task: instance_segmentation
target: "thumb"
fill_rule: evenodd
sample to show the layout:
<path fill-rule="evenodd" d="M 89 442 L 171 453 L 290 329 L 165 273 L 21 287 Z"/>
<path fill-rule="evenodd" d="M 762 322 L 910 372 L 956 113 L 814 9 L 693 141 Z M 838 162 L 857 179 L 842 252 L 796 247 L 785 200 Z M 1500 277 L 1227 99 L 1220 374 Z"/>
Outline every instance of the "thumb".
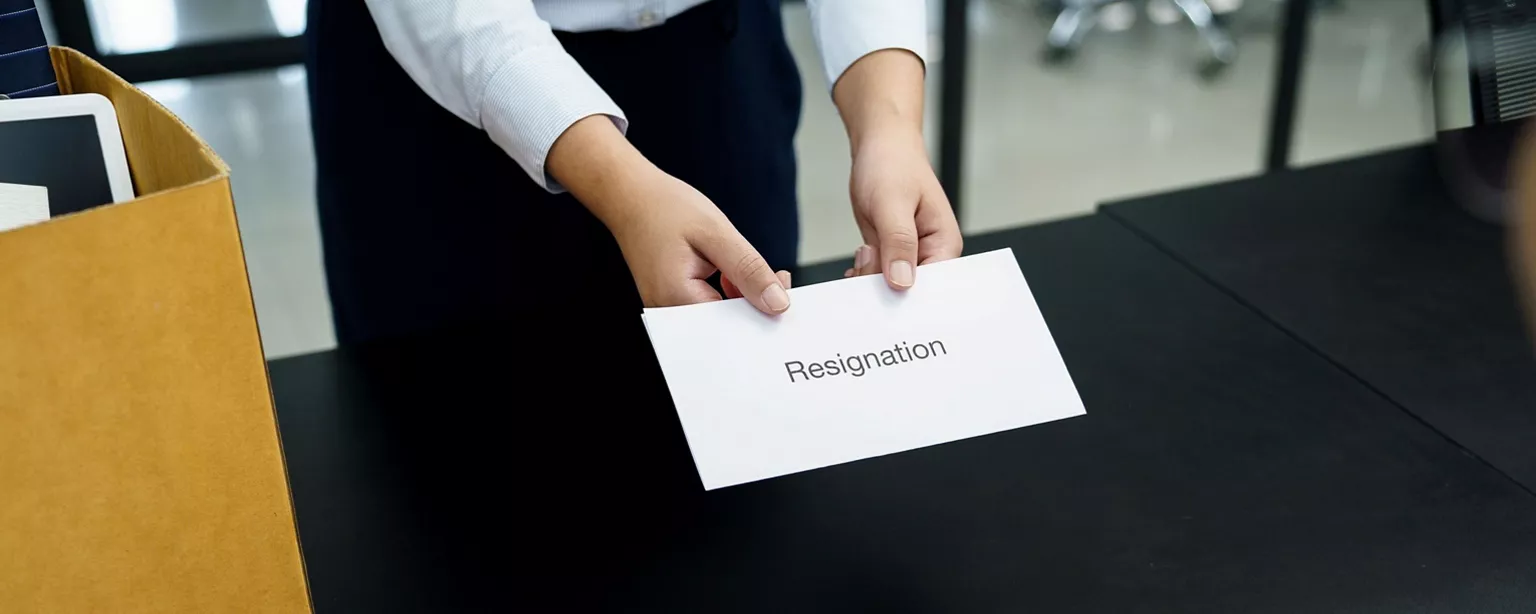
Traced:
<path fill-rule="evenodd" d="M 779 278 L 765 260 L 734 228 L 728 225 L 714 236 L 701 241 L 697 246 L 701 254 L 721 271 L 722 276 L 730 280 L 743 297 L 761 311 L 768 314 L 782 313 L 789 308 L 789 297 Z"/>
<path fill-rule="evenodd" d="M 886 279 L 889 285 L 897 289 L 908 289 L 915 283 L 915 266 L 918 261 L 918 252 L 919 242 L 915 222 L 915 213 L 912 207 L 877 207 L 878 213 L 872 219 L 879 240 L 878 253 Z"/>

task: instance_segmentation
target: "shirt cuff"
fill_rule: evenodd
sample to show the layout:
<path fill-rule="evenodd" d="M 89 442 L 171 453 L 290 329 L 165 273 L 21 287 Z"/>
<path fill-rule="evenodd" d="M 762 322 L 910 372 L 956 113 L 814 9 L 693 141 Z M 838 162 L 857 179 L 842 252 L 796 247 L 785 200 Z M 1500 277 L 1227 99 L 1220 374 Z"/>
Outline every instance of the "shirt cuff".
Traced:
<path fill-rule="evenodd" d="M 490 138 L 513 158 L 534 181 L 553 194 L 566 191 L 544 170 L 547 156 L 554 143 L 571 125 L 588 116 L 607 115 L 621 132 L 627 132 L 628 121 L 619 107 L 568 53 L 557 47 L 542 47 L 526 50 L 507 61 L 489 80 L 483 93 L 480 121 Z"/>
<path fill-rule="evenodd" d="M 928 57 L 927 7 L 925 2 L 905 0 L 821 0 L 813 3 L 812 17 L 815 34 L 820 49 L 829 88 L 834 86 L 843 73 L 856 61 L 873 52 L 885 49 L 903 49 L 913 52 L 926 64 Z"/>

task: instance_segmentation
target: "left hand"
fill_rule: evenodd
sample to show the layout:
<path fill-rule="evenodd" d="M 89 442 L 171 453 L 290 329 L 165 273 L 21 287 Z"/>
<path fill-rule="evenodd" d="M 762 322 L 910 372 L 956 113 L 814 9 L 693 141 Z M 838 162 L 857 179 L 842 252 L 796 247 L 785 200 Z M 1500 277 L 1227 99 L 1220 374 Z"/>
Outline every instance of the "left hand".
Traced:
<path fill-rule="evenodd" d="M 884 273 L 889 286 L 902 291 L 914 285 L 917 265 L 959 257 L 963 242 L 953 210 L 929 163 L 922 133 L 924 74 L 923 63 L 915 53 L 902 49 L 882 49 L 863 56 L 846 69 L 833 86 L 834 100 L 847 128 L 853 159 L 850 192 L 854 215 L 865 244 L 856 253 L 856 266 L 844 276 Z"/>
<path fill-rule="evenodd" d="M 856 267 L 845 272 L 845 277 L 884 272 L 888 285 L 899 290 L 910 288 L 915 282 L 916 266 L 958 257 L 962 254 L 963 239 L 951 205 L 933 171 L 920 133 L 902 134 L 873 135 L 860 144 L 855 151 L 850 182 L 850 193 L 854 216 L 865 244 L 855 255 Z"/>

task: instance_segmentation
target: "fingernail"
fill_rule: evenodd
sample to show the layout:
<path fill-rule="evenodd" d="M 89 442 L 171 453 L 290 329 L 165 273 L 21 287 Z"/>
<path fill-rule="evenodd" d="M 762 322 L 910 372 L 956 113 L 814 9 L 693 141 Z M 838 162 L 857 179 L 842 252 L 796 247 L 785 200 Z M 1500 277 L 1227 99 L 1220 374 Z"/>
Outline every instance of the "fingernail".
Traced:
<path fill-rule="evenodd" d="M 862 269 L 867 266 L 872 258 L 872 248 L 867 245 L 862 245 L 856 250 L 855 259 L 855 269 Z"/>
<path fill-rule="evenodd" d="M 789 306 L 789 298 L 786 291 L 779 284 L 775 283 L 764 290 L 761 296 L 762 302 L 766 306 L 773 312 L 777 313 L 786 310 Z"/>
<path fill-rule="evenodd" d="M 914 282 L 914 276 L 915 272 L 911 263 L 904 260 L 892 261 L 888 268 L 889 279 L 895 285 L 904 288 L 911 287 Z"/>

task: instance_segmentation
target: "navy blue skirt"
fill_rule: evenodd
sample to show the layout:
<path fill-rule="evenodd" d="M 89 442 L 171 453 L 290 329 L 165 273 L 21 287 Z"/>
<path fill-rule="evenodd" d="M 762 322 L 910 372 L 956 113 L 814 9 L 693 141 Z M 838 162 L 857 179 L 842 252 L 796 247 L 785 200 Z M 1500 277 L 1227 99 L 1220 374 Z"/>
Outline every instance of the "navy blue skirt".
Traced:
<path fill-rule="evenodd" d="M 538 305 L 541 312 L 638 314 L 640 300 L 612 235 L 571 196 L 547 194 L 483 133 L 441 108 L 414 84 L 386 50 L 362 0 L 311 0 L 309 7 L 309 90 L 317 170 L 317 195 L 327 277 L 338 341 L 351 344 L 517 312 L 519 306 Z M 713 200 L 776 269 L 794 267 L 799 239 L 793 139 L 800 117 L 802 89 L 798 72 L 785 41 L 778 0 L 714 0 L 674 17 L 661 26 L 636 32 L 558 33 L 561 43 L 624 110 L 630 121 L 629 140 L 661 169 L 691 184 Z"/>

